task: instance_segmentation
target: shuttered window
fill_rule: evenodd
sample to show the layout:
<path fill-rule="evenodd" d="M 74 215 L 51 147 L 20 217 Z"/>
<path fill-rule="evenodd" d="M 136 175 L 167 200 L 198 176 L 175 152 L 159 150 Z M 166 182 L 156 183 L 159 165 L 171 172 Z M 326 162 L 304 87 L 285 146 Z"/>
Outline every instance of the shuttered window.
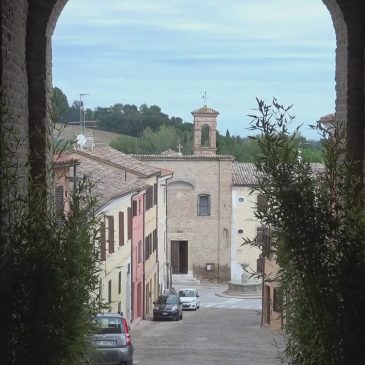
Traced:
<path fill-rule="evenodd" d="M 153 196 L 154 188 L 153 186 L 149 186 L 147 189 L 146 194 L 146 210 L 148 210 L 153 207 Z"/>
<path fill-rule="evenodd" d="M 131 239 L 132 237 L 132 211 L 130 207 L 129 206 L 127 210 L 128 226 L 128 239 Z"/>
<path fill-rule="evenodd" d="M 101 222 L 100 227 L 100 252 L 101 256 L 100 256 L 102 261 L 105 261 L 106 259 L 106 247 L 105 230 L 105 223 L 103 222 Z"/>
<path fill-rule="evenodd" d="M 55 190 L 55 199 L 57 215 L 59 216 L 63 214 L 64 212 L 64 190 L 63 186 L 57 186 Z"/>
<path fill-rule="evenodd" d="M 108 303 L 110 304 L 112 301 L 112 282 L 110 279 L 108 282 Z"/>
<path fill-rule="evenodd" d="M 125 237 L 124 236 L 124 212 L 119 211 L 119 246 L 123 246 L 124 244 Z"/>
<path fill-rule="evenodd" d="M 138 202 L 134 200 L 132 203 L 133 215 L 133 216 L 137 216 L 138 214 Z"/>
<path fill-rule="evenodd" d="M 152 237 L 153 243 L 153 251 L 157 250 L 157 232 L 156 228 L 153 232 L 153 239 Z"/>
<path fill-rule="evenodd" d="M 145 245 L 144 249 L 145 247 L 144 252 L 145 250 L 144 255 L 144 260 L 147 261 L 150 255 L 149 244 L 148 236 L 146 237 L 145 238 Z"/>
<path fill-rule="evenodd" d="M 155 205 L 157 204 L 158 192 L 158 187 L 157 183 L 154 184 L 153 199 L 153 204 Z"/>
<path fill-rule="evenodd" d="M 107 216 L 108 226 L 108 239 L 109 249 L 109 253 L 114 253 L 114 217 L 112 216 Z"/>
<path fill-rule="evenodd" d="M 150 255 L 151 255 L 153 251 L 152 242 L 152 234 L 151 232 L 148 236 L 149 250 Z"/>
<path fill-rule="evenodd" d="M 143 257 L 143 244 L 141 240 L 138 243 L 138 263 L 139 265 L 142 261 Z"/>
<path fill-rule="evenodd" d="M 265 195 L 259 194 L 257 197 L 257 209 L 259 212 L 263 212 L 266 211 L 268 202 L 267 196 Z"/>

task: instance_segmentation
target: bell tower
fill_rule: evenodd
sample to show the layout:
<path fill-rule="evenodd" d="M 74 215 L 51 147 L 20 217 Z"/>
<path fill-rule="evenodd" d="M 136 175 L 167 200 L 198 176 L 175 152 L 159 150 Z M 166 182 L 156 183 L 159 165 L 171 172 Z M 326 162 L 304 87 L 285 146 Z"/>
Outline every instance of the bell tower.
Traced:
<path fill-rule="evenodd" d="M 192 112 L 194 119 L 194 130 L 193 153 L 195 155 L 216 155 L 216 136 L 217 116 L 220 114 L 216 110 L 209 108 L 205 105 L 205 106 L 198 109 Z"/>

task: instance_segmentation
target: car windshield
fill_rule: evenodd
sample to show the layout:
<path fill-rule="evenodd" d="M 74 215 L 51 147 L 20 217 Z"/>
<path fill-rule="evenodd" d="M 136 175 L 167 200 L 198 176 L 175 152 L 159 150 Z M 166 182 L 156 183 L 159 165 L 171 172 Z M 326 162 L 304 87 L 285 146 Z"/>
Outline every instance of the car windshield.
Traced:
<path fill-rule="evenodd" d="M 192 290 L 180 290 L 178 294 L 181 297 L 194 297 L 195 295 L 194 296 L 194 291 Z"/>
<path fill-rule="evenodd" d="M 103 334 L 124 333 L 123 329 L 122 320 L 120 317 L 97 317 L 96 320 L 96 333 Z"/>
<path fill-rule="evenodd" d="M 156 304 L 178 304 L 178 298 L 175 296 L 161 296 L 157 299 Z"/>

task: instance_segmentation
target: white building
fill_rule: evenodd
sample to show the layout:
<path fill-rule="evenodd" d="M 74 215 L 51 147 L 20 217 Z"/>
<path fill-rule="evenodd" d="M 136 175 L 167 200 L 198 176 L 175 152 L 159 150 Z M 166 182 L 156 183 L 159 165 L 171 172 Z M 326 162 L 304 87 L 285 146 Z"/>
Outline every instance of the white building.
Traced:
<path fill-rule="evenodd" d="M 244 238 L 253 239 L 256 237 L 258 227 L 260 227 L 260 224 L 255 217 L 255 212 L 257 208 L 257 204 L 258 192 L 254 190 L 256 183 L 255 173 L 256 169 L 253 163 L 233 163 L 232 194 L 232 204 L 231 255 L 231 281 L 241 281 L 242 274 L 244 273 L 243 266 L 247 266 L 246 270 L 252 272 L 257 270 L 257 266 L 260 253 L 260 249 L 247 245 L 243 245 Z"/>

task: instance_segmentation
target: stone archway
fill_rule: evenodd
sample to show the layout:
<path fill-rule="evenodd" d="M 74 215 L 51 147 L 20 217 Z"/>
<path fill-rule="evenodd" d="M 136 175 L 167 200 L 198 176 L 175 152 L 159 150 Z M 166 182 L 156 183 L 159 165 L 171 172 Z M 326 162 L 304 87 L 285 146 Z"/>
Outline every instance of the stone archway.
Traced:
<path fill-rule="evenodd" d="M 365 5 L 363 1 L 329 0 L 322 0 L 330 12 L 336 33 L 336 119 L 346 123 L 347 139 L 347 150 L 348 158 L 354 161 L 358 161 L 356 173 L 363 178 L 364 172 L 364 138 L 365 116 L 365 86 L 364 82 L 365 70 L 365 63 L 364 56 L 365 46 L 364 41 Z"/>

